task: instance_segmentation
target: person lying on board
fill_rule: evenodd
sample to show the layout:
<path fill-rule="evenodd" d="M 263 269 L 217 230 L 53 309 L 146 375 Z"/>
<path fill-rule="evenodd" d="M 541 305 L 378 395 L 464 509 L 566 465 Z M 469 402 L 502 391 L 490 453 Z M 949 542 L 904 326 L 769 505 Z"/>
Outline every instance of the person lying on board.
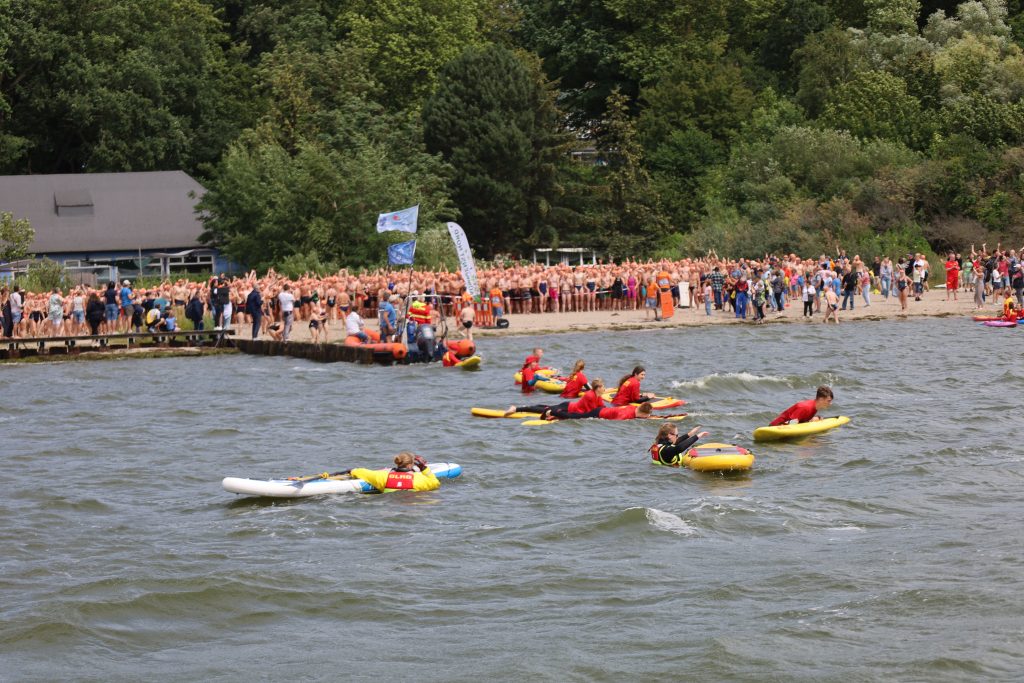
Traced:
<path fill-rule="evenodd" d="M 816 412 L 823 410 L 831 405 L 834 397 L 831 388 L 825 385 L 817 387 L 816 398 L 799 402 L 789 407 L 771 422 L 769 426 L 779 426 L 793 422 L 802 423 L 820 420 Z"/>
<path fill-rule="evenodd" d="M 405 450 L 394 457 L 395 467 L 389 470 L 373 470 L 365 468 L 355 468 L 347 472 L 352 477 L 364 481 L 379 491 L 386 492 L 402 490 L 425 491 L 434 490 L 440 488 L 440 482 L 432 472 L 424 459 Z"/>
<path fill-rule="evenodd" d="M 510 406 L 505 412 L 504 417 L 510 417 L 517 412 L 542 414 L 554 410 L 562 410 L 572 413 L 585 413 L 605 406 L 601 395 L 605 387 L 602 379 L 595 378 L 592 383 L 592 388 L 576 401 L 567 401 L 559 404 L 551 405 Z"/>
<path fill-rule="evenodd" d="M 645 368 L 641 366 L 636 366 L 630 374 L 622 378 L 618 385 L 616 393 L 612 401 L 612 406 L 624 406 L 631 403 L 640 403 L 651 400 L 656 398 L 653 393 L 640 393 L 640 383 L 645 378 L 646 374 Z"/>
<path fill-rule="evenodd" d="M 601 407 L 582 413 L 572 413 L 567 410 L 550 410 L 541 414 L 541 418 L 547 420 L 579 419 L 586 418 L 597 418 L 609 420 L 619 420 L 642 419 L 654 417 L 651 403 L 643 403 L 638 405 L 615 406 Z"/>
<path fill-rule="evenodd" d="M 654 463 L 674 467 L 680 467 L 686 454 L 697 442 L 701 438 L 708 436 L 709 432 L 700 430 L 700 425 L 688 431 L 686 437 L 681 437 L 675 423 L 665 423 L 660 428 L 655 441 L 649 450 Z"/>

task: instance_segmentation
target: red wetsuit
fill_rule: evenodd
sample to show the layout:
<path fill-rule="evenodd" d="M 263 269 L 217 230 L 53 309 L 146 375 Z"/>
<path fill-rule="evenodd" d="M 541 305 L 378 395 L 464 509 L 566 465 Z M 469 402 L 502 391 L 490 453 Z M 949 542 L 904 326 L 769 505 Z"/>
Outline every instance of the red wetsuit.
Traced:
<path fill-rule="evenodd" d="M 636 418 L 636 414 L 637 406 L 628 405 L 626 406 L 601 408 L 597 417 L 610 420 L 626 420 Z"/>
<path fill-rule="evenodd" d="M 795 419 L 802 423 L 810 421 L 816 414 L 815 399 L 802 401 L 792 405 L 771 422 L 769 426 L 777 426 L 787 424 L 790 420 Z"/>
<path fill-rule="evenodd" d="M 640 401 L 640 381 L 635 377 L 628 377 L 618 389 L 612 401 L 612 406 L 624 406 L 630 403 Z"/>
<path fill-rule="evenodd" d="M 567 381 L 564 389 L 560 396 L 566 398 L 576 398 L 579 396 L 583 386 L 588 384 L 588 380 L 582 371 L 570 376 L 570 377 Z"/>
<path fill-rule="evenodd" d="M 568 412 L 573 413 L 584 413 L 599 408 L 605 408 L 604 400 L 592 390 L 585 393 L 580 399 L 569 404 Z"/>

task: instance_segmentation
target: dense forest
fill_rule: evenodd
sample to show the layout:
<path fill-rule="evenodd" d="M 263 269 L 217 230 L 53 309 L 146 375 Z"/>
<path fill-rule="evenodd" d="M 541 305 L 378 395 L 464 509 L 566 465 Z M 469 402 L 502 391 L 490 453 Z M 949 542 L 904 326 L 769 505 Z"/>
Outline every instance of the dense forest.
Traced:
<path fill-rule="evenodd" d="M 741 256 L 783 250 L 809 254 L 841 246 L 864 255 L 1024 241 L 1024 2 L 881 0 L 61 0 L 0 0 L 0 174 L 73 173 L 183 169 L 205 184 L 206 237 L 241 262 L 260 267 L 288 262 L 358 266 L 381 262 L 383 238 L 372 232 L 377 213 L 420 204 L 421 243 L 444 242 L 440 221 L 459 220 L 479 255 L 526 254 L 535 246 L 589 246 L 615 257 L 679 256 L 707 251 Z"/>

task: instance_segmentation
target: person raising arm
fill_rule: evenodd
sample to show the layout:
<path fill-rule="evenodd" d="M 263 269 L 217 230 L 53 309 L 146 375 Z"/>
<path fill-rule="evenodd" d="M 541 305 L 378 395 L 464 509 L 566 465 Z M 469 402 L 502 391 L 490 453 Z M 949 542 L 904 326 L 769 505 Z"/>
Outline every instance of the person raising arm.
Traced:
<path fill-rule="evenodd" d="M 681 437 L 678 431 L 678 427 L 673 423 L 665 423 L 660 428 L 655 442 L 649 449 L 653 463 L 674 467 L 680 467 L 684 456 L 696 443 L 699 439 L 708 436 L 709 432 L 700 430 L 700 425 L 688 431 L 686 437 Z"/>
<path fill-rule="evenodd" d="M 831 389 L 827 386 L 819 386 L 814 399 L 799 402 L 789 407 L 771 422 L 769 426 L 778 426 L 795 422 L 802 423 L 820 420 L 820 416 L 817 415 L 818 411 L 823 410 L 831 405 L 834 397 Z"/>

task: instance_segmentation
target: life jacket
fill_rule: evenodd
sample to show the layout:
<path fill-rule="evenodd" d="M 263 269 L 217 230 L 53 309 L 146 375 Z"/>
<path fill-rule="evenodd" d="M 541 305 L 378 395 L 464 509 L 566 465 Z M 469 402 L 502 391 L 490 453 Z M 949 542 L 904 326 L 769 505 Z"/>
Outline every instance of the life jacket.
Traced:
<path fill-rule="evenodd" d="M 672 445 L 667 442 L 659 442 L 654 443 L 649 450 L 652 460 L 655 464 L 677 467 L 680 466 L 679 457 L 674 457 L 670 463 L 661 458 L 662 450 L 666 447 Z"/>
<path fill-rule="evenodd" d="M 430 307 L 422 301 L 414 301 L 410 306 L 408 316 L 409 320 L 418 324 L 430 324 Z"/>
<path fill-rule="evenodd" d="M 455 366 L 460 360 L 451 350 L 447 350 L 442 357 L 442 363 L 444 367 L 450 367 Z"/>
<path fill-rule="evenodd" d="M 404 490 L 412 490 L 414 487 L 414 481 L 415 473 L 412 471 L 401 471 L 392 470 L 388 474 L 385 484 L 385 489 Z"/>

